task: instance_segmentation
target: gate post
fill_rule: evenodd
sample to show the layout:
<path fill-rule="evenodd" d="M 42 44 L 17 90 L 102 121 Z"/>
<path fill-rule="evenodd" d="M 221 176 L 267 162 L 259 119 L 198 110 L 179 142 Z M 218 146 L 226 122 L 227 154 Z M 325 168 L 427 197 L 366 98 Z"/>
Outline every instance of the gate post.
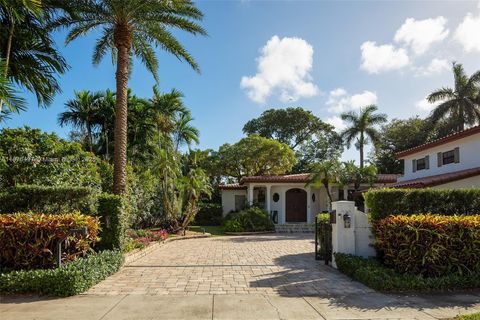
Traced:
<path fill-rule="evenodd" d="M 337 253 L 356 254 L 355 245 L 355 218 L 356 212 L 355 203 L 352 201 L 338 201 L 336 202 L 332 202 L 332 209 L 336 214 L 336 221 L 332 225 L 332 248 L 333 253 Z M 336 264 L 334 256 L 332 258 L 332 266 L 336 268 Z"/>

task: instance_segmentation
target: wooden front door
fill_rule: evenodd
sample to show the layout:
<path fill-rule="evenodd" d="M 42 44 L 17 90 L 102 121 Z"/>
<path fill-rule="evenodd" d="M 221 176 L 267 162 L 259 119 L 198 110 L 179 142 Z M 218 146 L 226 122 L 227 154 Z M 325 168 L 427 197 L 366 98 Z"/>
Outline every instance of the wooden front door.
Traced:
<path fill-rule="evenodd" d="M 291 189 L 286 192 L 286 222 L 307 222 L 307 193 L 305 190 L 294 188 L 296 189 Z"/>

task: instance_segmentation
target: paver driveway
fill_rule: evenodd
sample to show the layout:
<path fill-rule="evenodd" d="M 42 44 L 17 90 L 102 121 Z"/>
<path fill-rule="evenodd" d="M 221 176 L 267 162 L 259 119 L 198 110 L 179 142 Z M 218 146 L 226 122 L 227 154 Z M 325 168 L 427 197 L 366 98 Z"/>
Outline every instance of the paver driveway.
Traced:
<path fill-rule="evenodd" d="M 103 294 L 108 295 L 131 294 L 165 295 L 232 294 L 254 293 L 269 294 L 312 296 L 335 294 L 355 294 L 374 291 L 352 280 L 318 261 L 314 260 L 314 244 L 313 235 L 283 235 L 273 234 L 271 235 L 205 238 L 175 241 L 168 243 L 144 257 L 124 267 L 116 274 L 92 288 L 86 294 Z"/>

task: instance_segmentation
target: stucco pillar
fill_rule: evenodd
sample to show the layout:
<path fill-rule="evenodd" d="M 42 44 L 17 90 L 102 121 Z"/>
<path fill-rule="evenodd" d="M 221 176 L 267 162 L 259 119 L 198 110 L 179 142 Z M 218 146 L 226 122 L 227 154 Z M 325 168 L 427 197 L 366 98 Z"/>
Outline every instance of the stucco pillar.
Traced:
<path fill-rule="evenodd" d="M 332 210 L 334 210 L 336 215 L 336 223 L 332 223 L 332 249 L 333 253 L 356 254 L 355 227 L 355 215 L 356 209 L 353 201 L 337 201 L 332 203 Z M 332 258 L 332 266 L 336 268 L 335 258 Z M 347 228 L 345 222 L 347 216 L 350 222 Z"/>
<path fill-rule="evenodd" d="M 306 191 L 307 191 L 307 223 L 311 223 L 312 219 L 311 220 L 312 210 L 311 193 L 311 187 L 308 187 Z"/>
<path fill-rule="evenodd" d="M 271 210 L 271 185 L 266 185 L 266 209 L 269 214 L 270 214 Z"/>
<path fill-rule="evenodd" d="M 250 184 L 248 188 L 248 200 L 247 198 L 248 204 L 249 206 L 253 205 L 253 199 L 254 201 L 253 197 L 254 185 Z"/>

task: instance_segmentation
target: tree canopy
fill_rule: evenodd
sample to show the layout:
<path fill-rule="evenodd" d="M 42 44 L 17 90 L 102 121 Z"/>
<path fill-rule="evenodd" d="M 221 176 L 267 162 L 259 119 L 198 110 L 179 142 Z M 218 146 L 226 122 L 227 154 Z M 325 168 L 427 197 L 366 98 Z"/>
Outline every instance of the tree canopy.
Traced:
<path fill-rule="evenodd" d="M 283 174 L 291 170 L 296 161 L 295 155 L 288 145 L 275 140 L 266 138 L 257 134 L 253 134 L 231 145 L 227 144 L 222 145 L 217 152 L 212 153 L 218 171 L 224 176 L 234 178 L 238 181 L 244 176 L 267 175 L 272 175 Z"/>

